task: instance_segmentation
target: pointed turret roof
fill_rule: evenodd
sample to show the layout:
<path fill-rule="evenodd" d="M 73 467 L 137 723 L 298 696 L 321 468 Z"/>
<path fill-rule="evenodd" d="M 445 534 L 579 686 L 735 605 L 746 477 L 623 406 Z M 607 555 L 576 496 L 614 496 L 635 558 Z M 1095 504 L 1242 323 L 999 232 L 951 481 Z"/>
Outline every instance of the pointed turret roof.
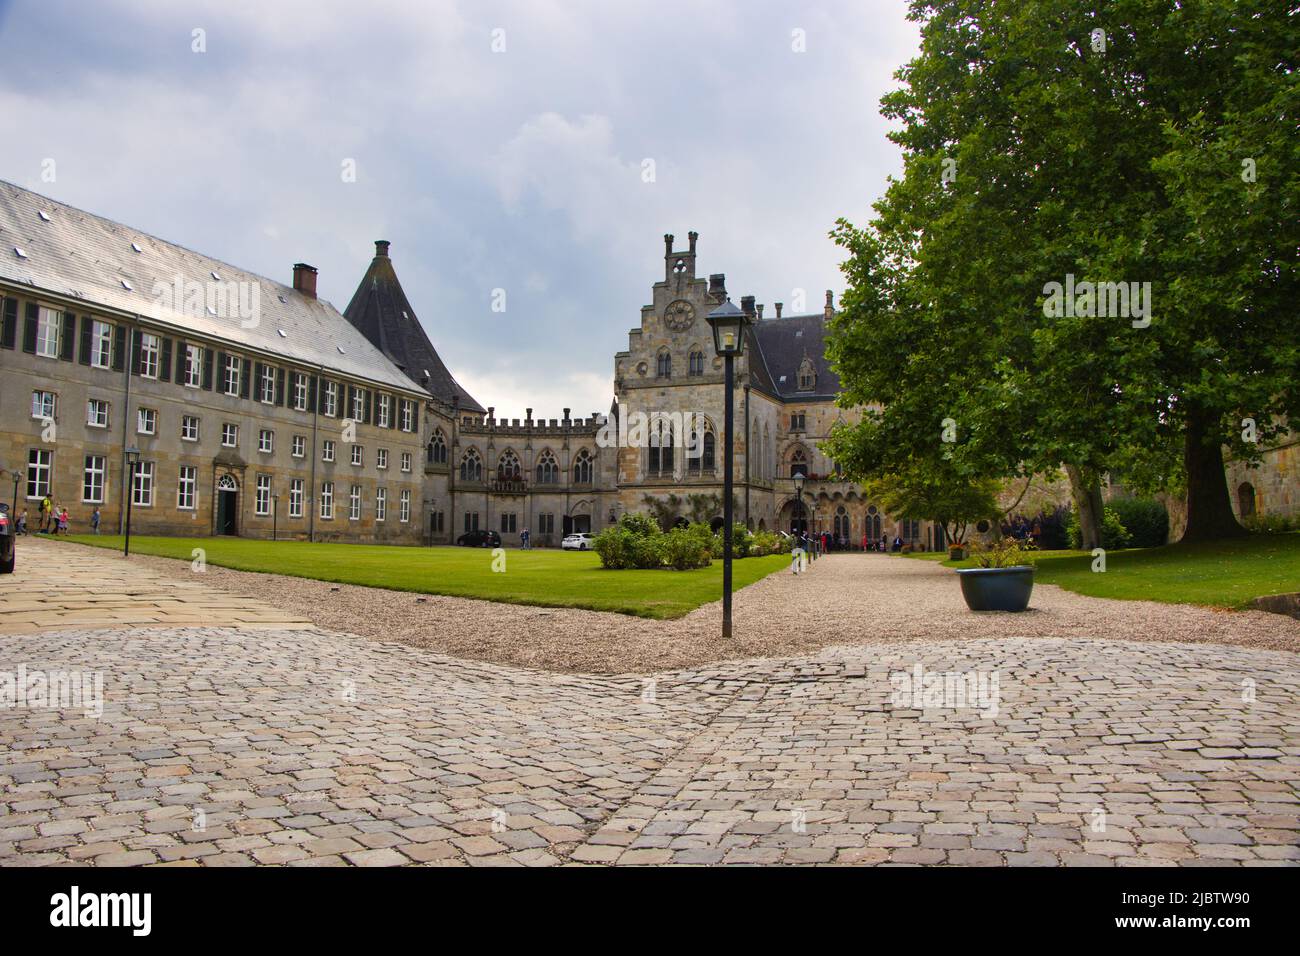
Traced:
<path fill-rule="evenodd" d="M 388 253 L 389 241 L 376 241 L 376 254 L 344 313 L 349 322 L 356 328 L 409 378 L 436 398 L 450 405 L 457 398 L 461 409 L 482 414 L 486 411 L 455 379 L 442 361 L 404 293 Z"/>

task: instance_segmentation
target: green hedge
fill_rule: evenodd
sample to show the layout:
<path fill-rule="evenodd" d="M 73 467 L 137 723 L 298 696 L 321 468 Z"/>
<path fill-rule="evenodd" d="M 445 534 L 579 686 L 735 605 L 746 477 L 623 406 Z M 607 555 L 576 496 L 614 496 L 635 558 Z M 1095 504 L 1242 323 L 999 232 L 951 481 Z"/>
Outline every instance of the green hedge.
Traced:
<path fill-rule="evenodd" d="M 1129 547 L 1131 538 L 1129 533 L 1115 511 L 1108 505 L 1104 509 L 1101 547 L 1106 550 L 1117 550 Z M 1072 511 L 1067 526 L 1071 549 L 1078 549 L 1082 548 L 1082 534 L 1076 511 Z"/>
<path fill-rule="evenodd" d="M 688 570 L 708 566 L 714 558 L 721 558 L 723 550 L 722 534 L 714 534 L 707 524 L 697 523 L 663 532 L 653 518 L 638 514 L 627 514 L 621 517 L 618 524 L 599 533 L 593 538 L 593 546 L 604 568 L 614 570 L 631 568 Z M 733 556 L 737 558 L 779 553 L 788 549 L 788 542 L 772 532 L 753 533 L 740 524 L 733 527 Z"/>
<path fill-rule="evenodd" d="M 1169 527 L 1169 517 L 1166 507 L 1162 502 L 1152 499 L 1128 498 L 1118 498 L 1109 502 L 1107 508 L 1113 511 L 1130 536 L 1129 546 L 1138 548 L 1159 547 L 1168 543 Z"/>

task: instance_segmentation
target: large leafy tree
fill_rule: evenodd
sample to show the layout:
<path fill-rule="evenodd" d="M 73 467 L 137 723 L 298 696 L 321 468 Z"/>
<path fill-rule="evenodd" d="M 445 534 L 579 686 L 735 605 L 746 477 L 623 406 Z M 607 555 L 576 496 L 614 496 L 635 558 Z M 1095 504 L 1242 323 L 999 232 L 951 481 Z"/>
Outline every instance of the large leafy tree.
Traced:
<path fill-rule="evenodd" d="M 1253 457 L 1260 446 L 1241 440 L 1241 418 L 1253 419 L 1255 436 L 1267 440 L 1296 415 L 1300 369 L 1293 308 L 1297 233 L 1296 91 L 1289 15 L 1282 7 L 1250 14 L 1220 2 L 1033 0 L 995 5 L 975 0 L 913 2 L 910 16 L 922 24 L 922 53 L 899 73 L 903 87 L 884 98 L 883 113 L 899 125 L 890 137 L 904 149 L 904 175 L 892 181 L 865 230 L 841 221 L 833 235 L 849 254 L 843 268 L 850 282 L 829 346 L 850 403 L 882 403 L 859 424 L 839 431 L 828 450 L 867 477 L 920 468 L 979 476 L 1005 476 L 1063 466 L 1071 481 L 1088 546 L 1098 543 L 1101 516 L 1098 477 L 1105 472 L 1150 487 L 1187 486 L 1189 539 L 1236 533 L 1223 472 L 1222 447 Z M 1057 310 L 1043 308 L 1049 282 L 1064 283 L 1150 282 L 1147 314 L 1113 315 L 1085 297 Z"/>

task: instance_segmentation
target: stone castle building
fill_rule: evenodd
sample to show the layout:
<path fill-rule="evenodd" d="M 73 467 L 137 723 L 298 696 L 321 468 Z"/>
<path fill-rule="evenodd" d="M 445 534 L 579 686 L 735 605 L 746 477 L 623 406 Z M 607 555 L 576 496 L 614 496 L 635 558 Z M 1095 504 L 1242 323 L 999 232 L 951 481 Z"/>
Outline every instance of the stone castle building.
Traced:
<path fill-rule="evenodd" d="M 569 531 L 599 531 L 630 511 L 721 523 L 723 380 L 706 315 L 728 298 L 724 275 L 696 276 L 697 234 L 682 251 L 665 235 L 663 271 L 614 365 L 614 401 L 608 411 L 557 419 L 499 419 L 459 384 L 440 358 L 398 280 L 387 242 L 382 241 L 343 314 L 316 297 L 316 269 L 299 262 L 288 286 L 0 181 L 0 501 L 15 497 L 35 527 L 39 502 L 47 495 L 70 512 L 73 530 L 86 530 L 95 508 L 108 532 L 122 527 L 129 497 L 132 528 L 139 533 L 203 536 L 214 534 L 407 544 L 447 544 L 473 528 L 496 530 L 508 546 L 528 527 L 536 544 L 555 545 Z M 835 311 L 831 292 L 820 312 L 792 315 L 740 298 L 752 321 L 736 372 L 735 515 L 755 529 L 829 531 L 846 544 L 897 536 L 919 548 L 941 547 L 941 532 L 927 523 L 893 520 L 882 512 L 817 449 L 835 423 L 856 414 L 835 405 L 839 381 L 824 357 L 825 324 Z M 806 475 L 802 497 L 796 496 L 794 474 Z"/>

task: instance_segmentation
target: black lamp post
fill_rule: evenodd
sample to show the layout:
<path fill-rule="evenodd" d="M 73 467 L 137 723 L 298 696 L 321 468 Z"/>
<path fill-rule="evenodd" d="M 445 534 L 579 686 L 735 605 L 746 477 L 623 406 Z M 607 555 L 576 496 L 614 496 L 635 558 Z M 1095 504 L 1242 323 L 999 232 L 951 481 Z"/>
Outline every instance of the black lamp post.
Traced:
<path fill-rule="evenodd" d="M 728 300 L 707 314 L 707 319 L 712 329 L 716 353 L 724 359 L 724 447 L 724 490 L 723 615 L 723 639 L 731 638 L 732 628 L 733 482 L 734 438 L 734 359 L 743 353 L 745 329 L 749 321 L 748 315 Z"/>
<path fill-rule="evenodd" d="M 277 541 L 278 511 L 279 494 L 274 494 L 273 499 L 273 542 Z"/>
<path fill-rule="evenodd" d="M 801 522 L 805 524 L 805 528 L 801 529 L 801 533 L 807 530 L 802 499 L 802 493 L 805 480 L 805 475 L 797 472 L 793 476 L 793 480 L 798 499 L 799 508 L 798 513 L 798 517 Z"/>
<path fill-rule="evenodd" d="M 125 448 L 124 453 L 128 466 L 129 479 L 128 484 L 126 506 L 127 504 L 124 541 L 124 557 L 129 557 L 129 546 L 131 527 L 132 505 L 136 478 L 137 466 L 140 456 L 140 450 L 135 445 Z"/>

